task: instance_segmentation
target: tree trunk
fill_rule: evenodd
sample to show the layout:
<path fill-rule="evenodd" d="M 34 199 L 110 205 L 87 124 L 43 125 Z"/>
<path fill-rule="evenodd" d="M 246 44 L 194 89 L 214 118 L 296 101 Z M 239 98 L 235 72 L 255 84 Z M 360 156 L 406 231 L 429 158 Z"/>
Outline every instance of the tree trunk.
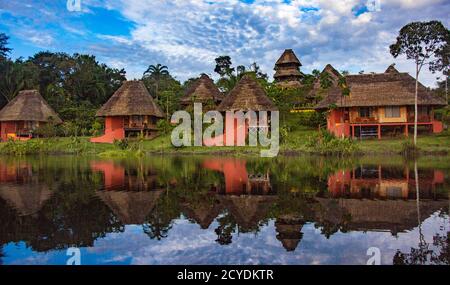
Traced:
<path fill-rule="evenodd" d="M 414 126 L 414 146 L 417 146 L 417 136 L 418 118 L 418 83 L 419 71 L 419 67 L 417 63 L 416 64 L 416 77 L 415 96 L 415 107 Z"/>

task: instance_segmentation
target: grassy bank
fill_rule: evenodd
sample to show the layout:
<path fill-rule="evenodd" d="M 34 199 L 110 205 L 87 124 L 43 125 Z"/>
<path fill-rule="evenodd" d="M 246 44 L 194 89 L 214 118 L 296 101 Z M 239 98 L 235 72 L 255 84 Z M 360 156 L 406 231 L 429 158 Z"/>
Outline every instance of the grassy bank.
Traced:
<path fill-rule="evenodd" d="M 255 147 L 188 147 L 176 148 L 172 146 L 169 135 L 165 135 L 150 141 L 130 141 L 127 146 L 122 146 L 111 144 L 94 144 L 89 142 L 89 138 L 85 137 L 75 138 L 63 138 L 37 139 L 26 142 L 16 142 L 0 143 L 0 154 L 24 155 L 41 153 L 46 154 L 69 154 L 86 155 L 119 156 L 141 155 L 147 153 L 193 154 L 232 154 L 236 155 L 251 154 L 259 154 L 261 148 Z M 282 136 L 280 151 L 281 154 L 314 153 L 319 152 L 311 138 L 317 136 L 317 130 L 304 127 L 297 127 L 295 130 L 288 132 L 286 136 Z M 355 141 L 349 153 L 361 154 L 397 154 L 401 153 L 403 145 L 407 139 L 391 139 Z M 443 155 L 448 156 L 450 153 L 450 134 L 448 131 L 439 135 L 432 135 L 419 137 L 418 142 L 421 154 L 426 154 Z M 328 146 L 328 148 L 334 148 L 333 144 Z"/>

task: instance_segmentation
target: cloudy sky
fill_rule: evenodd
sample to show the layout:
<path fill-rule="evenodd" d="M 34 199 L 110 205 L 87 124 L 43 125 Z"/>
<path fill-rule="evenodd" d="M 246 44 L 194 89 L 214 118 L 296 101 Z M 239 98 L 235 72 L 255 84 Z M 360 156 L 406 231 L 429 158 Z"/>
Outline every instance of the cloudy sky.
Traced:
<path fill-rule="evenodd" d="M 394 41 L 399 29 L 410 21 L 439 20 L 450 27 L 450 0 L 354 0 L 181 0 L 0 0 L 0 31 L 9 35 L 13 58 L 30 56 L 41 50 L 87 53 L 95 55 L 100 61 L 114 67 L 126 69 L 128 79 L 139 78 L 149 64 L 161 63 L 167 65 L 173 75 L 182 80 L 195 76 L 202 72 L 213 75 L 214 59 L 220 55 L 231 55 L 234 64 L 247 66 L 256 61 L 266 73 L 273 76 L 273 65 L 284 49 L 292 47 L 303 64 L 302 71 L 309 72 L 314 69 L 321 69 L 329 62 L 339 70 L 348 70 L 353 74 L 363 70 L 367 72 L 383 72 L 389 64 L 395 62 L 399 70 L 412 73 L 414 69 L 412 64 L 403 59 L 393 59 L 387 47 Z M 434 86 L 437 75 L 425 71 L 420 81 L 430 86 Z"/>

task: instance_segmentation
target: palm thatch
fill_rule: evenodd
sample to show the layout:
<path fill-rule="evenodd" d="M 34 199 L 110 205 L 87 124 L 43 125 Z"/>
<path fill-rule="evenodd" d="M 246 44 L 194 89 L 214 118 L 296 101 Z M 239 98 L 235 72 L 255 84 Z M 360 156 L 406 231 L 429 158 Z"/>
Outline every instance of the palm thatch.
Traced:
<path fill-rule="evenodd" d="M 286 82 L 297 82 L 293 84 L 283 84 L 279 86 L 286 87 L 293 87 L 297 88 L 299 84 L 301 88 L 300 80 L 304 75 L 300 72 L 300 68 L 302 65 L 292 49 L 286 49 L 281 56 L 276 62 L 274 70 L 276 71 L 274 75 L 275 82 L 279 83 Z"/>
<path fill-rule="evenodd" d="M 299 60 L 292 49 L 286 49 L 277 61 L 275 65 L 290 64 L 292 63 L 297 64 L 300 66 L 302 66 L 301 62 Z"/>
<path fill-rule="evenodd" d="M 202 74 L 201 77 L 191 84 L 191 85 L 186 91 L 184 96 L 180 100 L 181 104 L 186 105 L 193 103 L 192 102 L 205 104 L 210 102 L 219 103 L 223 100 L 223 94 L 222 94 L 209 76 L 205 74 Z"/>
<path fill-rule="evenodd" d="M 162 111 L 151 96 L 142 81 L 132 80 L 134 81 L 126 81 L 100 109 L 97 113 L 97 117 L 121 116 L 142 115 L 155 116 L 163 119 L 164 115 Z"/>
<path fill-rule="evenodd" d="M 316 211 L 316 221 L 333 221 L 334 224 L 346 224 L 347 229 L 351 230 L 376 231 L 389 231 L 394 234 L 411 230 L 418 226 L 417 200 L 381 200 L 337 199 L 316 198 L 321 208 L 325 209 L 338 208 L 332 211 Z M 424 200 L 420 202 L 421 220 L 422 221 L 441 209 L 448 207 L 448 200 Z"/>
<path fill-rule="evenodd" d="M 364 106 L 368 107 L 377 106 L 403 106 L 414 105 L 415 97 L 415 79 L 407 73 L 402 73 L 396 72 L 395 68 L 391 67 L 387 69 L 387 73 L 373 74 L 352 75 L 346 76 L 346 83 L 350 91 L 350 95 L 343 97 L 341 88 L 334 86 L 326 90 L 324 99 L 315 107 L 318 109 L 325 109 L 332 105 L 339 107 L 360 107 Z M 426 87 L 419 83 L 418 105 L 441 106 L 446 106 L 445 100 L 434 95 Z"/>
<path fill-rule="evenodd" d="M 288 251 L 294 251 L 297 247 L 301 240 L 303 236 L 301 230 L 305 222 L 303 219 L 290 215 L 285 215 L 277 218 L 275 225 L 277 233 L 278 233 L 277 238 L 282 244 L 284 248 Z"/>
<path fill-rule="evenodd" d="M 46 185 L 26 184 L 20 185 L 14 184 L 12 185 L 8 184 L 4 184 L 0 186 L 0 197 L 6 201 L 10 206 L 18 212 L 20 216 L 26 216 L 33 215 L 39 212 L 43 206 L 51 197 L 53 193 Z"/>
<path fill-rule="evenodd" d="M 192 220 L 196 223 L 199 224 L 202 229 L 208 229 L 211 224 L 220 213 L 222 208 L 218 202 L 217 204 L 214 200 L 211 204 L 208 200 L 194 205 L 190 204 L 184 204 L 182 208 L 184 213 L 186 217 Z"/>
<path fill-rule="evenodd" d="M 228 195 L 226 196 L 219 196 L 220 201 L 224 206 L 230 213 L 234 218 L 238 225 L 244 230 L 253 230 L 258 228 L 261 221 L 267 218 L 270 208 L 276 201 L 276 196 L 255 196 L 251 195 L 235 196 Z"/>
<path fill-rule="evenodd" d="M 97 195 L 113 212 L 122 223 L 130 225 L 144 224 L 146 218 L 155 206 L 162 192 L 160 189 L 156 191 L 143 191 L 139 192 L 125 191 L 98 191 Z"/>
<path fill-rule="evenodd" d="M 56 112 L 53 110 L 39 93 L 37 90 L 23 90 L 0 111 L 0 121 L 24 121 L 47 122 L 62 123 L 62 121 Z"/>
<path fill-rule="evenodd" d="M 272 101 L 270 100 L 265 91 L 256 80 L 249 75 L 244 75 L 242 78 L 234 88 L 224 99 L 217 109 L 220 111 L 246 111 L 250 110 L 257 111 L 277 111 L 278 109 Z"/>

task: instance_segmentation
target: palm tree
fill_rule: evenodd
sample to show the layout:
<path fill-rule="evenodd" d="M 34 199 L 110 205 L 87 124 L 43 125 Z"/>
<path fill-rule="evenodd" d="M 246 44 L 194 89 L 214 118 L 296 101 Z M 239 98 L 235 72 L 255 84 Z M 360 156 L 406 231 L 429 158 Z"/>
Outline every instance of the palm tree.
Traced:
<path fill-rule="evenodd" d="M 161 79 L 169 75 L 168 67 L 160 64 L 159 63 L 155 66 L 156 65 L 150 65 L 144 73 L 143 75 L 144 77 L 148 77 L 154 80 L 155 84 L 155 94 L 157 101 L 158 99 L 159 87 Z"/>

